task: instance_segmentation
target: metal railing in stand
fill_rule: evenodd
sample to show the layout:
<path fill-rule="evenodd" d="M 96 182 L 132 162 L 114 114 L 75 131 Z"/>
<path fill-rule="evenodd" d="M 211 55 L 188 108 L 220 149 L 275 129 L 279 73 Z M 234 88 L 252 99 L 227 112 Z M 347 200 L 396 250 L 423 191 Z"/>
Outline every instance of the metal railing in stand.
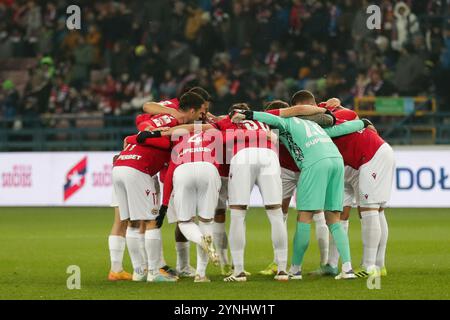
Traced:
<path fill-rule="evenodd" d="M 128 135 L 136 133 L 133 116 L 78 115 L 71 115 L 43 116 L 32 118 L 19 118 L 11 120 L 0 120 L 0 151 L 58 151 L 105 150 L 118 150 L 122 148 L 123 142 L 123 138 Z"/>
<path fill-rule="evenodd" d="M 422 96 L 418 97 L 378 97 L 369 96 L 354 98 L 354 103 L 355 111 L 362 117 L 367 117 L 374 118 L 374 122 L 377 123 L 377 127 L 382 129 L 381 131 L 383 138 L 392 143 L 401 144 L 445 144 L 450 143 L 450 139 L 446 133 L 448 129 L 448 125 L 442 120 L 450 115 L 449 114 L 437 112 L 437 106 L 436 99 Z"/>

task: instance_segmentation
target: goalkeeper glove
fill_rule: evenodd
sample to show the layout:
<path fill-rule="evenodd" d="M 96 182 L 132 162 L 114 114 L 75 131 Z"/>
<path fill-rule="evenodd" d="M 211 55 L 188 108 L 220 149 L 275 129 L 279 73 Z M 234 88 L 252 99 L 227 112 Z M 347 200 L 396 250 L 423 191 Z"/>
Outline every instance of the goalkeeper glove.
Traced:
<path fill-rule="evenodd" d="M 253 111 L 249 110 L 245 110 L 235 109 L 236 110 L 232 110 L 229 114 L 229 117 L 232 118 L 233 118 L 234 115 L 239 114 L 244 115 L 245 119 L 248 120 L 253 120 Z"/>
<path fill-rule="evenodd" d="M 361 122 L 362 120 L 364 124 L 364 128 L 366 128 L 371 125 L 372 127 L 373 125 L 373 124 L 369 119 L 365 118 L 361 119 Z"/>
<path fill-rule="evenodd" d="M 156 138 L 161 137 L 161 131 L 141 131 L 137 136 L 136 141 L 140 144 L 144 143 L 147 138 Z"/>
<path fill-rule="evenodd" d="M 161 228 L 163 224 L 164 219 L 168 209 L 168 207 L 164 205 L 161 205 L 159 212 L 159 214 L 157 218 L 156 219 L 156 224 L 157 228 Z"/>

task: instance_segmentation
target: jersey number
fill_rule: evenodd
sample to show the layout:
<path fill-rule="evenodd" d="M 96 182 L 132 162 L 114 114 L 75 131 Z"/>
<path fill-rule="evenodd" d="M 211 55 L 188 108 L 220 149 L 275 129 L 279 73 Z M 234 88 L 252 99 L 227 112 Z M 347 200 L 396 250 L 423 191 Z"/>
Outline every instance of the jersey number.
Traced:
<path fill-rule="evenodd" d="M 202 133 L 197 133 L 199 134 L 195 134 L 188 139 L 188 143 L 193 143 L 197 145 L 201 144 L 202 140 Z"/>
<path fill-rule="evenodd" d="M 124 151 L 131 151 L 137 146 L 133 144 L 129 144 L 125 147 Z"/>
<path fill-rule="evenodd" d="M 241 122 L 244 127 L 248 130 L 255 130 L 262 129 L 266 131 L 268 131 L 268 128 L 264 125 L 259 122 L 256 122 L 252 120 L 245 120 Z"/>
<path fill-rule="evenodd" d="M 323 135 L 327 135 L 325 131 L 318 125 L 314 123 L 312 123 L 308 121 L 304 121 L 305 125 L 304 127 L 305 127 L 307 137 L 310 138 L 314 136 Z"/>

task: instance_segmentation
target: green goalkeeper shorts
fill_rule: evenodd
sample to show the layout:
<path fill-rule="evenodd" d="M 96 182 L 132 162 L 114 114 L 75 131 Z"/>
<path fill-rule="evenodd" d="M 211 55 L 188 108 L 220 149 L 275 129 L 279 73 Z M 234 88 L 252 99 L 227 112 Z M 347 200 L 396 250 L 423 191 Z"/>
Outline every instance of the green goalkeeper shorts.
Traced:
<path fill-rule="evenodd" d="M 297 210 L 306 211 L 314 211 L 318 210 L 333 211 L 342 211 L 343 207 L 344 181 L 344 164 L 342 158 L 334 157 L 336 158 L 328 158 L 320 160 L 309 167 L 302 169 L 297 186 Z"/>

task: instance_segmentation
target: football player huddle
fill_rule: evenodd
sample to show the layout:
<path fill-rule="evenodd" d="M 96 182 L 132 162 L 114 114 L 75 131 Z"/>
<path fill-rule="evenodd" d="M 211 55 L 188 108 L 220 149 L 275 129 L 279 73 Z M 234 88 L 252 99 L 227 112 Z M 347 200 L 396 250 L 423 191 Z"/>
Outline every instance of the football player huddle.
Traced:
<path fill-rule="evenodd" d="M 392 149 L 378 134 L 372 123 L 367 119 L 359 119 L 355 112 L 342 106 L 336 97 L 317 105 L 314 94 L 305 90 L 296 92 L 289 103 L 278 100 L 269 103 L 263 112 L 254 111 L 246 102 L 231 105 L 228 115 L 214 116 L 209 112 L 211 97 L 204 88 L 194 87 L 187 91 L 178 99 L 146 103 L 143 108 L 144 113 L 136 117 L 137 134 L 125 137 L 123 150 L 114 158 L 113 177 L 113 203 L 115 218 L 109 241 L 111 268 L 108 279 L 156 282 L 175 282 L 181 277 L 193 277 L 195 282 L 210 282 L 205 272 L 209 261 L 220 268 L 225 282 L 245 282 L 251 274 L 245 270 L 244 257 L 246 238 L 246 215 L 254 185 L 258 186 L 271 227 L 273 261 L 260 274 L 272 276 L 279 281 L 302 280 L 302 263 L 310 241 L 311 225 L 314 220 L 320 252 L 320 267 L 311 274 L 335 277 L 339 279 L 386 275 L 385 258 L 388 230 L 384 209 L 389 199 L 395 163 Z M 352 267 L 348 235 L 348 216 L 353 205 L 357 207 L 362 225 L 363 259 L 358 270 Z M 167 223 L 176 223 L 175 234 L 177 260 L 175 268 L 169 267 L 164 258 L 161 232 L 167 215 Z M 290 268 L 288 268 L 288 247 L 287 218 L 289 205 L 295 192 L 297 217 Z M 133 267 L 133 274 L 124 271 L 122 261 L 127 246 Z M 197 251 L 196 268 L 192 267 L 190 261 L 190 242 L 195 243 Z M 227 235 L 225 225 L 227 206 L 230 211 L 230 227 Z M 341 270 L 337 269 L 340 257 L 342 264 Z M 228 258 L 228 245 L 232 255 Z M 164 185 L 160 192 L 160 182 Z"/>

